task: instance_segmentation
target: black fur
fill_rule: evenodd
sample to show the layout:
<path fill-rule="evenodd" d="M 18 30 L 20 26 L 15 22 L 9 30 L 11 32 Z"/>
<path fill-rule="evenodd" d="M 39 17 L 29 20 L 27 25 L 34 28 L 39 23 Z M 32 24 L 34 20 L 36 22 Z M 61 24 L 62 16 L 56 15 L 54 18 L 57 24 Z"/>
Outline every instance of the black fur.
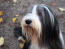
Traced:
<path fill-rule="evenodd" d="M 54 13 L 50 10 L 51 9 L 47 7 L 49 10 L 53 15 L 54 19 L 54 24 L 52 26 L 50 15 L 47 9 L 45 8 L 43 7 L 45 6 L 38 6 L 37 8 L 37 12 L 41 22 L 42 26 L 42 32 L 41 36 L 43 44 L 48 44 L 46 45 L 50 48 L 48 49 L 64 49 L 62 47 L 62 43 L 60 42 L 59 35 L 60 31 L 59 33 L 59 27 L 58 22 L 56 16 L 55 14 L 54 16 Z"/>

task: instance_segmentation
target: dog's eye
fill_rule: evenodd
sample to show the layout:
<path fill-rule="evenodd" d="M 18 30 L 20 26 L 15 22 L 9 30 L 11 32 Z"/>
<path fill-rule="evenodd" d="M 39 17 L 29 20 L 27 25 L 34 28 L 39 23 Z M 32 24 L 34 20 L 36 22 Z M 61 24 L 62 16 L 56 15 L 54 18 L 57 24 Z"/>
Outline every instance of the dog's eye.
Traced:
<path fill-rule="evenodd" d="M 42 14 L 40 10 L 38 10 L 37 14 L 40 16 L 42 16 Z"/>

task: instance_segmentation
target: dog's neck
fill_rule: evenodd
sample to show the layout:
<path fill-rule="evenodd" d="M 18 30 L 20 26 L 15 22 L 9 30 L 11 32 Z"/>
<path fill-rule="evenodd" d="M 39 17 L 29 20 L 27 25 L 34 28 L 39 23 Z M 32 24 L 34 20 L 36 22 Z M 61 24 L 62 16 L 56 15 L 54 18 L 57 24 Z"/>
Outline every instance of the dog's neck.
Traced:
<path fill-rule="evenodd" d="M 31 43 L 30 48 L 31 49 L 48 49 L 48 47 L 43 45 L 44 46 L 40 46 L 39 44 L 40 43 L 35 41 Z"/>
<path fill-rule="evenodd" d="M 33 38 L 33 41 L 31 41 L 30 49 L 40 49 L 39 46 L 38 40 L 36 39 L 34 40 Z"/>
<path fill-rule="evenodd" d="M 33 36 L 31 40 L 31 43 L 36 44 L 38 44 L 38 38 L 34 36 Z"/>
<path fill-rule="evenodd" d="M 34 35 L 31 39 L 31 42 L 30 49 L 40 49 L 39 46 L 39 42 L 37 37 L 35 36 Z"/>
<path fill-rule="evenodd" d="M 40 43 L 39 39 L 34 37 L 35 38 L 32 38 L 31 42 L 30 49 L 48 49 L 48 47 L 43 44 L 40 45 Z"/>

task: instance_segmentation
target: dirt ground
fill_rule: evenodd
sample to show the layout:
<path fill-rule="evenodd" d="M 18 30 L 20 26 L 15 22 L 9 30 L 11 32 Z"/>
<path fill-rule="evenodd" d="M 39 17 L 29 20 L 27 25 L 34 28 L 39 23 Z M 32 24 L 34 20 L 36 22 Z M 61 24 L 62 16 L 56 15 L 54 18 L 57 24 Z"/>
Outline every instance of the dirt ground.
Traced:
<path fill-rule="evenodd" d="M 59 23 L 61 31 L 62 31 L 64 38 L 65 40 L 65 12 L 59 11 L 58 8 L 60 7 L 65 8 L 65 0 L 17 0 L 17 2 L 18 3 L 14 4 L 13 0 L 0 0 L 0 10 L 4 12 L 3 16 L 0 16 L 1 17 L 5 20 L 4 21 L 1 25 L 0 23 L 0 36 L 3 36 L 5 39 L 5 44 L 7 44 L 3 47 L 0 47 L 0 49 L 21 49 L 19 46 L 19 45 L 18 41 L 16 37 L 14 37 L 13 28 L 14 30 L 14 25 L 11 20 L 12 20 L 13 16 L 14 18 L 16 14 L 20 14 L 19 15 L 17 22 L 20 22 L 22 18 L 23 15 L 25 14 L 28 7 L 33 4 L 46 4 L 50 6 L 50 7 L 58 16 L 57 15 Z"/>

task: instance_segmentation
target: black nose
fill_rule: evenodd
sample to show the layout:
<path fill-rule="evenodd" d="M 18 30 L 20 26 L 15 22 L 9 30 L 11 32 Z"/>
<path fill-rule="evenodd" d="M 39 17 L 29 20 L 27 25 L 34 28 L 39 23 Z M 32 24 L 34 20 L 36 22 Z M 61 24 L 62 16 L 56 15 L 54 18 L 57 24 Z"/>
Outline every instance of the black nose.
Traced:
<path fill-rule="evenodd" d="M 29 20 L 24 21 L 27 23 L 25 24 L 31 24 L 32 21 L 28 19 Z"/>

